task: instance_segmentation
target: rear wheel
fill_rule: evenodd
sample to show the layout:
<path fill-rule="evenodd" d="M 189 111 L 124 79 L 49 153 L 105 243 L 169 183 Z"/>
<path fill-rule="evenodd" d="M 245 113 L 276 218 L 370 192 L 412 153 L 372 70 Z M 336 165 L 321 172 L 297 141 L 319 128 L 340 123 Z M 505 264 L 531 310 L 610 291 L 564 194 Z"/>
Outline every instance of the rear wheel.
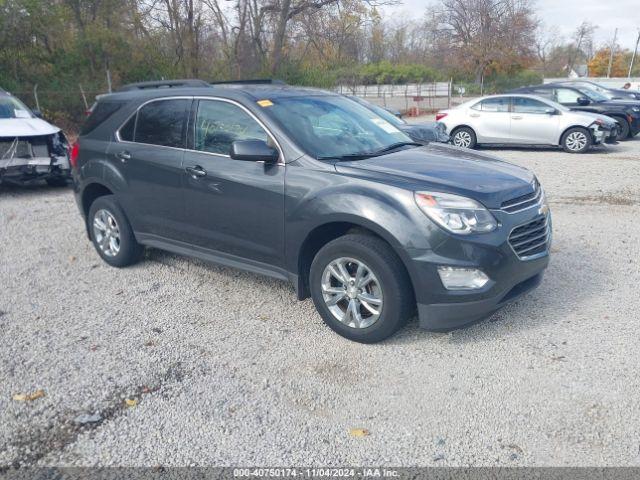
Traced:
<path fill-rule="evenodd" d="M 475 132 L 471 128 L 467 127 L 461 127 L 456 129 L 455 129 L 451 136 L 451 140 L 452 144 L 459 147 L 468 148 L 472 149 L 476 147 L 477 143 Z"/>
<path fill-rule="evenodd" d="M 592 143 L 591 135 L 589 131 L 580 127 L 570 128 L 563 136 L 561 143 L 562 146 L 565 151 L 571 153 L 584 153 L 591 147 Z"/>
<path fill-rule="evenodd" d="M 142 255 L 144 249 L 136 240 L 130 225 L 123 211 L 116 201 L 113 195 L 108 195 L 97 198 L 90 207 L 88 217 L 90 236 L 96 250 L 105 262 L 114 267 L 124 267 L 138 262 Z"/>
<path fill-rule="evenodd" d="M 363 343 L 374 343 L 389 337 L 405 324 L 415 306 L 411 284 L 402 263 L 393 250 L 382 239 L 364 234 L 349 234 L 330 242 L 318 252 L 311 265 L 309 284 L 314 304 L 326 324 L 336 332 L 348 339 Z"/>

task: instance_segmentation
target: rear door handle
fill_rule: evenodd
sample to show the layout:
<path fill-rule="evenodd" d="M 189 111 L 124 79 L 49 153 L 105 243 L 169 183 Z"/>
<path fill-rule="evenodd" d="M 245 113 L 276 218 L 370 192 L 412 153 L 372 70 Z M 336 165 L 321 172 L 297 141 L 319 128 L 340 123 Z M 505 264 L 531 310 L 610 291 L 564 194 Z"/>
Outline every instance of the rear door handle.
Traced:
<path fill-rule="evenodd" d="M 512 116 L 511 118 L 515 120 L 519 120 L 523 118 L 522 116 Z"/>
<path fill-rule="evenodd" d="M 116 154 L 117 159 L 118 158 L 124 163 L 129 160 L 131 159 L 131 154 L 127 151 L 121 151 Z"/>
<path fill-rule="evenodd" d="M 473 118 L 480 117 L 480 114 L 472 113 L 471 112 L 470 117 L 475 117 Z"/>
<path fill-rule="evenodd" d="M 192 178 L 197 179 L 203 177 L 207 175 L 206 171 L 201 167 L 201 166 L 197 165 L 193 167 L 187 167 L 186 166 L 185 171 L 190 174 Z"/>

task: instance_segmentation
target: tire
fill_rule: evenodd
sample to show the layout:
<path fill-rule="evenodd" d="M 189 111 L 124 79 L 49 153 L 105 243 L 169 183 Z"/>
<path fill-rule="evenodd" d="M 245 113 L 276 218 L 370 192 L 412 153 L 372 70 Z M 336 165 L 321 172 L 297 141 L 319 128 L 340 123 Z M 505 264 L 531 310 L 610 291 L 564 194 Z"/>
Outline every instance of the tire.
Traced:
<path fill-rule="evenodd" d="M 618 133 L 617 140 L 619 141 L 623 141 L 628 139 L 631 137 L 630 132 L 630 128 L 629 123 L 625 119 L 617 117 L 614 117 L 620 128 L 620 132 Z"/>
<path fill-rule="evenodd" d="M 415 302 L 411 283 L 402 262 L 387 243 L 376 237 L 364 234 L 348 234 L 326 244 L 316 255 L 311 265 L 309 283 L 312 298 L 316 308 L 327 325 L 337 333 L 346 338 L 361 343 L 374 343 L 385 339 L 392 335 L 405 324 L 415 309 Z M 331 273 L 330 265 L 334 267 L 333 271 L 342 272 L 338 267 L 340 261 L 352 281 L 358 278 L 356 265 L 362 265 L 362 280 L 369 278 L 369 282 L 363 283 L 358 294 L 358 286 L 347 282 L 349 291 L 340 286 L 345 284 Z M 339 293 L 328 293 L 326 287 L 333 289 Z M 354 309 L 357 313 L 355 318 L 351 313 Z M 342 321 L 337 317 L 343 312 Z M 377 318 L 372 312 L 378 311 Z M 361 303 L 362 298 L 368 299 Z M 376 304 L 380 299 L 382 304 Z M 354 308 L 350 310 L 353 301 Z"/>
<path fill-rule="evenodd" d="M 569 153 L 583 153 L 590 149 L 592 145 L 592 138 L 590 133 L 587 129 L 580 127 L 572 127 L 563 134 L 561 141 L 561 145 L 564 150 Z"/>
<path fill-rule="evenodd" d="M 97 198 L 91 205 L 87 219 L 91 239 L 97 252 L 105 262 L 114 267 L 123 267 L 137 263 L 142 256 L 144 249 L 136 240 L 128 220 L 112 194 Z M 109 228 L 99 228 L 98 224 Z M 112 242 L 109 240 L 116 237 L 118 238 Z"/>
<path fill-rule="evenodd" d="M 50 177 L 45 179 L 46 183 L 50 186 L 53 187 L 66 187 L 68 184 L 67 178 L 63 177 Z"/>
<path fill-rule="evenodd" d="M 477 145 L 477 138 L 474 130 L 468 127 L 460 127 L 455 129 L 452 133 L 451 138 L 451 143 L 455 146 L 466 148 L 474 149 Z"/>

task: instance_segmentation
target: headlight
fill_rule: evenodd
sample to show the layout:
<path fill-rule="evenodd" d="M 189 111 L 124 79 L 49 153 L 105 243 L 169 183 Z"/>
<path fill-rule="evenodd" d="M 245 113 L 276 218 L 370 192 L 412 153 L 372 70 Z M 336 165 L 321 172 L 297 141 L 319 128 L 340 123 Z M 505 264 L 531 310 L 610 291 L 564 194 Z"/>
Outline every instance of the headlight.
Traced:
<path fill-rule="evenodd" d="M 415 200 L 420 209 L 432 220 L 450 232 L 458 234 L 483 233 L 493 231 L 497 226 L 497 221 L 486 208 L 474 200 L 453 194 L 433 192 L 414 192 Z"/>

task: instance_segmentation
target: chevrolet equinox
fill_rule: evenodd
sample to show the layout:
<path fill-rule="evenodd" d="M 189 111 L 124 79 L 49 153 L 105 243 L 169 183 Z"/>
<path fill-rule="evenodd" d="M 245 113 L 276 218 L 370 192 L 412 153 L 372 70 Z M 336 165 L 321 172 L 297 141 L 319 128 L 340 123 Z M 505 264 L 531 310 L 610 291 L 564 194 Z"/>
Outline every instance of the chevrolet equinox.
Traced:
<path fill-rule="evenodd" d="M 363 343 L 377 342 L 393 334 L 417 311 L 420 326 L 432 330 L 448 330 L 480 320 L 539 284 L 549 259 L 551 220 L 543 189 L 531 171 L 482 154 L 435 143 L 421 146 L 380 116 L 347 97 L 324 91 L 270 83 L 211 84 L 194 80 L 133 84 L 99 98 L 71 151 L 75 196 L 89 236 L 102 260 L 115 267 L 125 267 L 141 259 L 145 245 L 291 281 L 300 300 L 310 296 L 326 324 L 342 336 Z"/>

